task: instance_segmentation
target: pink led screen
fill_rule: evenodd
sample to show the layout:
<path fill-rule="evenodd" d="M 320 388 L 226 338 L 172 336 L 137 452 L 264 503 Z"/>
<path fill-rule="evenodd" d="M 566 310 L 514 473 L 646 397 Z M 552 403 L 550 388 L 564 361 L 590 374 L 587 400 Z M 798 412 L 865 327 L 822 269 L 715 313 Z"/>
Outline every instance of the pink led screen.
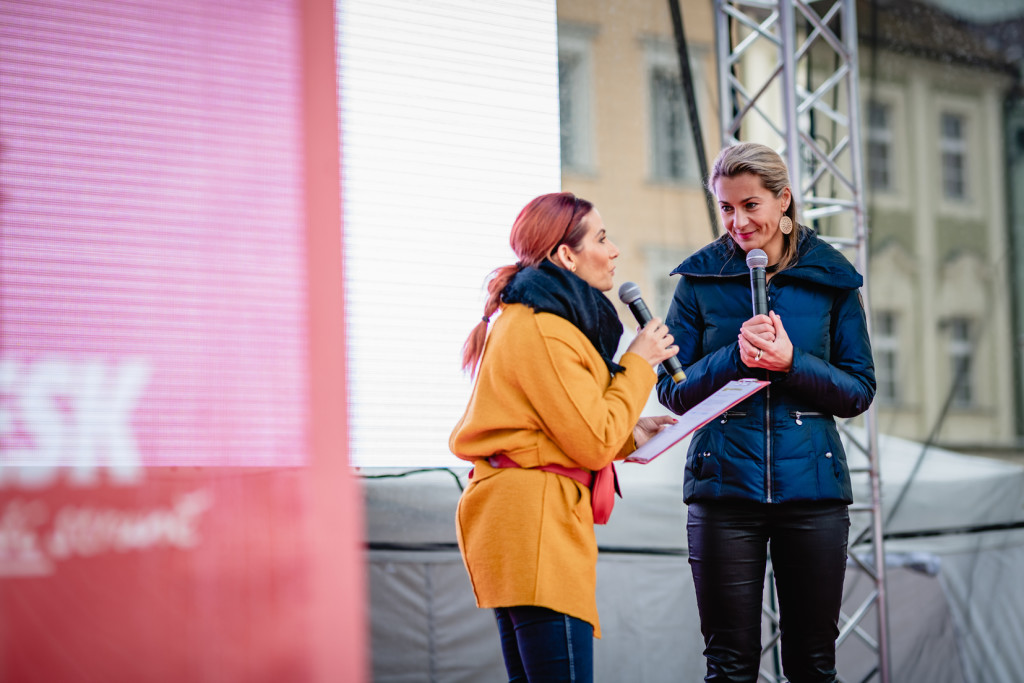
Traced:
<path fill-rule="evenodd" d="M 300 46 L 296 2 L 273 0 L 136 2 L 4 0 L 0 5 L 0 464 L 42 466 L 38 472 L 18 474 L 29 483 L 55 465 L 76 465 L 69 476 L 109 463 L 124 476 L 143 465 L 302 465 L 307 433 L 306 311 L 302 158 Z M 0 485 L 15 475 L 0 467 Z"/>

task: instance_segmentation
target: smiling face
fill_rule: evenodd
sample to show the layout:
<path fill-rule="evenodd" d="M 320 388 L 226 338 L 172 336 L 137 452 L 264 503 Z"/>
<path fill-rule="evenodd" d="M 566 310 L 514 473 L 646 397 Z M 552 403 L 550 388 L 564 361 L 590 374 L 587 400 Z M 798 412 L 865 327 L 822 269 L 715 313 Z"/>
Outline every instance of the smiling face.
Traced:
<path fill-rule="evenodd" d="M 610 291 L 613 286 L 614 266 L 613 262 L 619 255 L 619 250 L 607 236 L 602 218 L 596 209 L 592 209 L 580 222 L 586 227 L 586 233 L 581 243 L 579 250 L 575 251 L 565 244 L 559 245 L 555 258 L 560 265 L 570 270 L 593 287 L 601 291 Z"/>
<path fill-rule="evenodd" d="M 765 251 L 770 265 L 778 262 L 783 252 L 784 238 L 779 228 L 779 223 L 791 200 L 790 188 L 784 188 L 781 196 L 777 198 L 766 189 L 759 175 L 751 173 L 743 173 L 730 177 L 721 177 L 714 183 L 714 189 L 719 205 L 724 227 L 738 246 L 745 252 L 758 248 Z"/>

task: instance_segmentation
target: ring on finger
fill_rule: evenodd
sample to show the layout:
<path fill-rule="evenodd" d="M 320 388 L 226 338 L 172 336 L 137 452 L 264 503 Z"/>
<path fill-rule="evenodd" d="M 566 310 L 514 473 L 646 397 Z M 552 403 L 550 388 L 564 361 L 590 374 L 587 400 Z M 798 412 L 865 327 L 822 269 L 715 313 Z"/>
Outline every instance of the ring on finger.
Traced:
<path fill-rule="evenodd" d="M 762 357 L 763 349 L 759 348 L 754 358 L 755 361 L 759 361 Z"/>

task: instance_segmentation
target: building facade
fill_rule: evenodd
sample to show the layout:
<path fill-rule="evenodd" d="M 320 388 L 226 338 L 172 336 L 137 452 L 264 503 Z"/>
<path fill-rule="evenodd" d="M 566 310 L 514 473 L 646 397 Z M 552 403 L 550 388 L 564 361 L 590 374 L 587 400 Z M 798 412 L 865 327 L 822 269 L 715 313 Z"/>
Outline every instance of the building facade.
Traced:
<path fill-rule="evenodd" d="M 1020 78 L 1009 59 L 977 37 L 974 26 L 926 4 L 862 2 L 858 7 L 862 128 L 870 254 L 868 288 L 879 389 L 876 404 L 880 432 L 970 452 L 1011 451 L 1019 442 L 1020 366 L 1013 321 L 1021 298 L 1012 283 L 1011 226 L 1006 106 Z M 558 4 L 563 187 L 595 202 L 621 251 L 617 280 L 638 282 L 656 315 L 665 315 L 675 282 L 668 274 L 682 259 L 714 238 L 719 226 L 708 216 L 692 123 L 687 114 L 669 5 L 659 0 L 569 0 Z M 720 147 L 712 3 L 701 0 L 681 1 L 701 135 L 709 163 Z M 774 56 L 753 54 L 739 67 L 754 71 L 772 67 Z M 778 146 L 770 132 L 752 126 L 744 130 L 744 138 Z M 843 225 L 814 224 L 825 235 L 843 231 Z M 628 330 L 634 325 L 624 307 L 619 307 Z"/>

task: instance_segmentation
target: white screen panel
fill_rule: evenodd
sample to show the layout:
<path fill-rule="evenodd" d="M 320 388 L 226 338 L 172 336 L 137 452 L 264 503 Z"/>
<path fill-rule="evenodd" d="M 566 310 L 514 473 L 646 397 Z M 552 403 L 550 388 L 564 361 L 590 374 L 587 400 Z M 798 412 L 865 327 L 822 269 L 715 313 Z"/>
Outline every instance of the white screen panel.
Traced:
<path fill-rule="evenodd" d="M 338 12 L 344 250 L 349 377 L 349 418 L 352 461 L 355 466 L 458 465 L 447 447 L 448 436 L 468 401 L 470 381 L 460 368 L 462 342 L 482 313 L 485 278 L 492 268 L 514 261 L 507 238 L 516 213 L 534 196 L 560 190 L 556 20 L 554 0 L 473 2 L 469 0 L 424 3 L 404 0 L 357 0 L 340 3 Z"/>

